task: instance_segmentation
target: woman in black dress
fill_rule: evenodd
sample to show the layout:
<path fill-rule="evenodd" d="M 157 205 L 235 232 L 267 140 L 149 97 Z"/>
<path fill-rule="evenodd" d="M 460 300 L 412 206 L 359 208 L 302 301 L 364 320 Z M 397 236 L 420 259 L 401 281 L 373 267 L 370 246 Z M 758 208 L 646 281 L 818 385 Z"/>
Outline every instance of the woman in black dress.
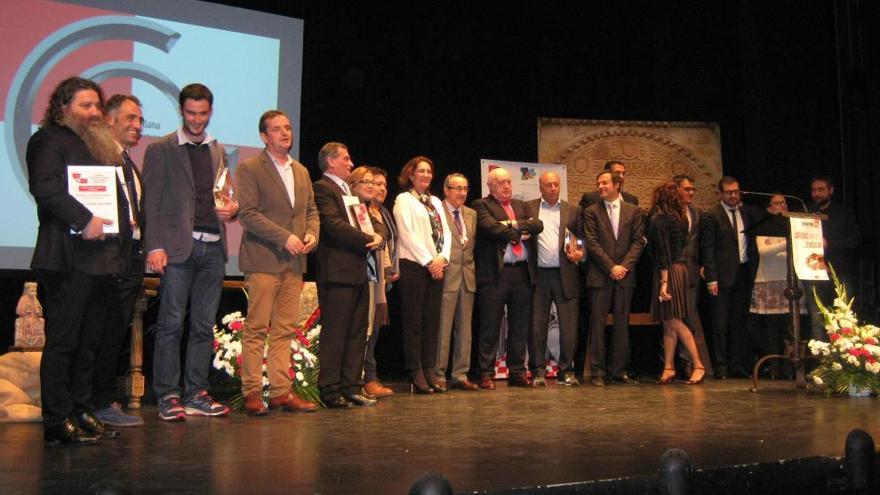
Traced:
<path fill-rule="evenodd" d="M 675 181 L 666 181 L 653 191 L 653 203 L 648 238 L 652 259 L 656 270 L 655 277 L 656 281 L 652 299 L 652 315 L 663 323 L 664 369 L 657 383 L 670 384 L 675 377 L 674 355 L 679 339 L 691 357 L 694 369 L 685 384 L 698 384 L 702 382 L 705 374 L 705 369 L 697 350 L 692 332 L 683 322 L 689 312 L 697 309 L 688 307 L 687 291 L 688 287 L 688 274 L 684 256 L 688 233 L 687 218 Z"/>

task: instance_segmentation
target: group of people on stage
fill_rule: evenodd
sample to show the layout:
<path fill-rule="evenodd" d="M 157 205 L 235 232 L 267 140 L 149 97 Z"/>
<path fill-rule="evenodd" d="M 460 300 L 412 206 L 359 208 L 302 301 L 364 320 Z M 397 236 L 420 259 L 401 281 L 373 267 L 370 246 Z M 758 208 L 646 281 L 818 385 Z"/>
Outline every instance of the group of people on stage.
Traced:
<path fill-rule="evenodd" d="M 501 323 L 507 308 L 506 358 L 511 386 L 546 386 L 547 327 L 553 302 L 559 325 L 559 384 L 578 385 L 574 367 L 583 285 L 588 306 L 589 359 L 592 385 L 638 382 L 631 374 L 628 324 L 637 262 L 647 247 L 654 267 L 652 313 L 663 325 L 664 369 L 657 382 L 670 384 L 675 376 L 674 359 L 679 342 L 691 367 L 684 383 L 699 384 L 710 369 L 710 357 L 696 307 L 699 288 L 704 280 L 711 296 L 714 376 L 743 375 L 742 337 L 757 263 L 757 248 L 749 228 L 761 215 L 743 204 L 737 180 L 727 176 L 719 182 L 720 204 L 705 212 L 693 206 L 694 178 L 680 175 L 655 187 L 649 216 L 639 209 L 637 198 L 622 190 L 626 165 L 611 160 L 596 178 L 596 188 L 574 205 L 560 199 L 560 176 L 550 171 L 539 176 L 540 198 L 525 202 L 514 199 L 510 174 L 501 167 L 488 172 L 488 195 L 466 206 L 470 185 L 464 174 L 452 173 L 442 181 L 443 200 L 430 192 L 435 173 L 432 159 L 418 155 L 407 162 L 396 178 L 402 191 L 386 210 L 389 174 L 381 168 L 354 165 L 346 144 L 327 142 L 317 155 L 322 177 L 313 183 L 306 168 L 288 155 L 294 138 L 289 117 L 280 110 L 265 111 L 257 125 L 265 150 L 237 165 L 234 198 L 215 195 L 218 176 L 228 171 L 224 148 L 207 130 L 213 110 L 213 93 L 201 83 L 189 84 L 179 92 L 182 126 L 147 147 L 141 174 L 128 153 L 140 141 L 143 119 L 139 100 L 130 94 L 105 97 L 99 84 L 74 76 L 55 87 L 39 130 L 29 140 L 26 157 L 31 191 L 37 203 L 40 226 L 31 267 L 45 289 L 46 339 L 41 370 L 45 440 L 54 443 L 92 443 L 119 435 L 115 427 L 142 425 L 142 418 L 124 412 L 116 395 L 116 367 L 145 268 L 161 275 L 160 300 L 156 325 L 152 384 L 162 421 L 183 421 L 187 415 L 224 416 L 230 409 L 210 396 L 208 379 L 214 326 L 227 260 L 225 224 L 237 218 L 243 228 L 239 259 L 249 297 L 242 341 L 241 372 L 245 412 L 264 416 L 270 409 L 309 412 L 319 407 L 291 393 L 290 350 L 308 254 L 314 257 L 322 320 L 319 384 L 322 402 L 330 409 L 372 405 L 394 392 L 379 381 L 374 351 L 380 328 L 389 323 L 388 290 L 398 285 L 405 362 L 412 393 L 429 394 L 448 390 L 492 390 Z M 104 227 L 117 220 L 96 216 L 68 192 L 66 166 L 75 164 L 103 164 L 117 166 L 118 235 L 104 235 Z M 823 177 L 812 182 L 815 204 L 830 217 L 825 223 L 827 257 L 848 277 L 850 259 L 859 241 L 853 214 L 830 200 L 834 185 Z M 478 361 L 471 372 L 471 323 L 475 301 L 479 304 Z M 266 343 L 269 401 L 263 401 L 262 368 Z M 183 360 L 180 353 L 185 318 L 190 319 Z M 613 327 L 606 340 L 606 317 L 613 313 Z"/>

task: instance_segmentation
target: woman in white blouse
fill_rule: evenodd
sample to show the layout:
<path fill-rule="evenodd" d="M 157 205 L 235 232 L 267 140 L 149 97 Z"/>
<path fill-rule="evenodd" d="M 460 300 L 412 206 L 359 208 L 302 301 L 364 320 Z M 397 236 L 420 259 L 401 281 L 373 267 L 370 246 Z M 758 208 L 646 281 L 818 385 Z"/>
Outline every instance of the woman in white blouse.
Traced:
<path fill-rule="evenodd" d="M 430 194 L 429 188 L 434 172 L 433 162 L 428 157 L 418 156 L 408 161 L 399 175 L 398 182 L 403 192 L 396 197 L 393 212 L 399 235 L 398 248 L 400 263 L 400 277 L 398 285 L 400 291 L 405 365 L 410 374 L 411 390 L 424 394 L 446 391 L 438 382 L 433 371 L 436 367 L 444 270 L 450 257 L 451 235 L 440 199 Z"/>

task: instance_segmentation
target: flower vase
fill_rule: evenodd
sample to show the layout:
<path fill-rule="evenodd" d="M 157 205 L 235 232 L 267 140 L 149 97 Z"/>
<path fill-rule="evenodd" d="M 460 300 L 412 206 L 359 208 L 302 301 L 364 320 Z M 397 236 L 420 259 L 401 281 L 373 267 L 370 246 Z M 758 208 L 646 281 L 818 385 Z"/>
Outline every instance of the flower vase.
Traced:
<path fill-rule="evenodd" d="M 872 395 L 872 391 L 870 387 L 866 387 L 858 386 L 851 383 L 848 387 L 848 395 L 851 397 L 869 397 Z"/>

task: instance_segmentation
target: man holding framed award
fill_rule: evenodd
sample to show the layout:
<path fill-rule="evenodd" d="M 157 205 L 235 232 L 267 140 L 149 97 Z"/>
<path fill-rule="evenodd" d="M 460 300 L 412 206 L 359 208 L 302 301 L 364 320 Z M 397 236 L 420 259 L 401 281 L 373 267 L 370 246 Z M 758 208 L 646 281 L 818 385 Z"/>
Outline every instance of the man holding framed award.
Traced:
<path fill-rule="evenodd" d="M 121 156 L 104 120 L 102 89 L 91 80 L 72 76 L 58 84 L 52 93 L 40 129 L 29 139 L 26 155 L 30 191 L 36 201 L 40 225 L 31 267 L 45 290 L 46 340 L 40 369 L 44 439 L 50 443 L 76 444 L 95 443 L 104 438 L 115 438 L 119 432 L 107 429 L 91 412 L 91 379 L 94 368 L 96 348 L 107 309 L 114 274 L 125 273 L 129 260 L 129 252 L 120 246 L 121 239 L 131 238 L 129 222 L 118 222 L 118 218 L 128 218 L 128 205 L 117 184 L 114 166 L 122 165 Z M 96 215 L 79 192 L 95 192 L 106 213 Z M 70 172 L 77 165 L 98 166 L 82 170 L 76 177 Z M 105 226 L 110 231 L 120 235 L 105 234 Z M 69 190 L 69 177 L 74 186 Z"/>

